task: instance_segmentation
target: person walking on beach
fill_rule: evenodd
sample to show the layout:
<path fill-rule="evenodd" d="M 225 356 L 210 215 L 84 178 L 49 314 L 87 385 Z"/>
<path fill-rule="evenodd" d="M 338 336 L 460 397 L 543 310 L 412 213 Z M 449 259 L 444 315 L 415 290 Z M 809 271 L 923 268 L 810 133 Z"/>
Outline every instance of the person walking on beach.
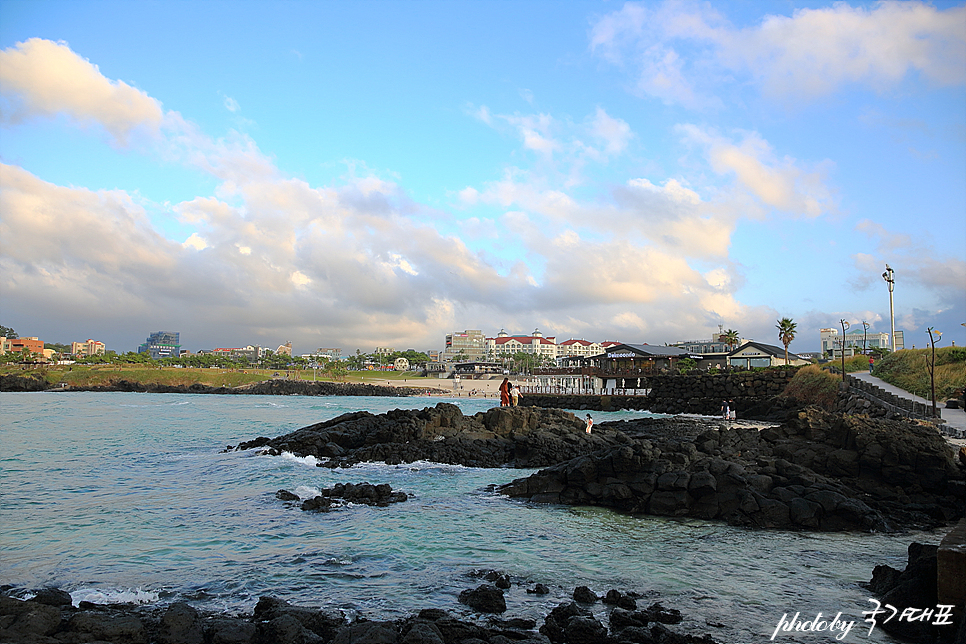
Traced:
<path fill-rule="evenodd" d="M 519 386 L 516 384 L 514 384 L 511 389 L 511 393 L 512 405 L 514 407 L 518 406 L 519 399 L 521 395 Z"/>
<path fill-rule="evenodd" d="M 721 407 L 721 412 L 723 420 L 729 420 L 730 416 L 729 404 L 727 400 L 723 400 Z"/>
<path fill-rule="evenodd" d="M 728 400 L 728 407 L 729 413 L 728 418 L 733 421 L 736 420 L 736 409 L 733 400 Z"/>
<path fill-rule="evenodd" d="M 588 435 L 592 433 L 593 420 L 589 412 L 586 416 L 586 426 L 585 431 Z"/>
<path fill-rule="evenodd" d="M 500 401 L 501 406 L 509 406 L 510 402 L 510 384 L 508 378 L 504 378 L 504 380 L 501 384 L 499 388 L 500 397 Z"/>

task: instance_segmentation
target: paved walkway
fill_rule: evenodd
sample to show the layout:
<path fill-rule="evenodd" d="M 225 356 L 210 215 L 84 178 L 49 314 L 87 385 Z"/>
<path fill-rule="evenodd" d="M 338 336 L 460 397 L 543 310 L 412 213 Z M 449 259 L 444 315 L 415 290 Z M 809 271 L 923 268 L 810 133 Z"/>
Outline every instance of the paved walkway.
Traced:
<path fill-rule="evenodd" d="M 849 375 L 877 386 L 890 393 L 902 398 L 931 406 L 931 401 L 922 398 L 892 385 L 866 372 L 854 372 Z M 941 415 L 947 426 L 962 431 L 966 431 L 966 412 L 962 409 L 946 409 L 944 403 L 937 402 Z M 949 439 L 956 445 L 966 444 L 963 439 Z"/>

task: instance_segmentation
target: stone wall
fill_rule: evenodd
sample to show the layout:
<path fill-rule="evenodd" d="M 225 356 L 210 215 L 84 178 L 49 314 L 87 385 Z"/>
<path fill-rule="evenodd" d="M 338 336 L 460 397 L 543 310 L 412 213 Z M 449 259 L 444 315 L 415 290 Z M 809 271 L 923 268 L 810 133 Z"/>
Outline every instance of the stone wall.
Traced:
<path fill-rule="evenodd" d="M 844 406 L 841 401 L 836 410 L 848 413 L 866 413 L 873 416 L 890 418 L 897 417 L 903 417 L 925 419 L 933 419 L 931 404 L 920 403 L 894 395 L 873 384 L 851 376 L 847 374 L 847 383 L 851 396 L 847 397 Z M 940 409 L 937 407 L 937 416 Z"/>
<path fill-rule="evenodd" d="M 645 409 L 658 413 L 688 413 L 714 416 L 719 414 L 723 399 L 732 401 L 739 414 L 781 394 L 796 372 L 796 367 L 758 371 L 743 371 L 712 375 L 658 375 L 648 378 L 649 394 L 645 396 L 611 395 L 535 394 L 525 395 L 521 400 L 521 405 L 607 411 L 623 409 Z"/>

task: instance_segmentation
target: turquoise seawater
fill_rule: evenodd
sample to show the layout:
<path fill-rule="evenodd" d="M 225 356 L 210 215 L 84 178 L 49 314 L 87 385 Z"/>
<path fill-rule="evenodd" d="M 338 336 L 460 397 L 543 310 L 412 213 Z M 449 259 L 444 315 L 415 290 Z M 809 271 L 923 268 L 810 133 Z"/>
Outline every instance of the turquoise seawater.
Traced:
<path fill-rule="evenodd" d="M 601 594 L 612 588 L 639 592 L 685 613 L 684 627 L 731 643 L 768 641 L 783 614 L 841 616 L 856 623 L 846 641 L 892 641 L 877 628 L 870 637 L 861 612 L 872 607 L 862 586 L 878 563 L 903 568 L 909 541 L 938 543 L 942 534 L 817 534 L 739 529 L 713 522 L 625 516 L 604 509 L 537 505 L 510 500 L 485 489 L 528 474 L 529 470 L 469 468 L 423 462 L 400 466 L 369 464 L 334 471 L 291 456 L 270 457 L 221 449 L 258 436 L 274 436 L 351 411 L 433 407 L 441 398 L 207 396 L 64 393 L 0 394 L 0 582 L 25 590 L 51 585 L 69 590 L 76 601 L 188 601 L 202 610 L 250 611 L 260 595 L 274 595 L 296 603 L 346 609 L 375 619 L 403 616 L 430 606 L 467 614 L 456 598 L 461 590 L 479 585 L 472 571 L 495 569 L 511 575 L 507 616 L 540 618 L 582 584 Z M 410 494 L 410 501 L 385 508 L 351 507 L 325 514 L 304 513 L 277 500 L 274 492 L 282 488 L 307 496 L 336 482 L 387 483 Z M 494 405 L 494 399 L 451 399 L 469 415 Z M 833 637 L 780 634 L 775 641 L 828 642 Z M 594 413 L 596 422 L 642 415 L 636 412 Z M 525 593 L 538 581 L 552 588 L 549 597 Z"/>

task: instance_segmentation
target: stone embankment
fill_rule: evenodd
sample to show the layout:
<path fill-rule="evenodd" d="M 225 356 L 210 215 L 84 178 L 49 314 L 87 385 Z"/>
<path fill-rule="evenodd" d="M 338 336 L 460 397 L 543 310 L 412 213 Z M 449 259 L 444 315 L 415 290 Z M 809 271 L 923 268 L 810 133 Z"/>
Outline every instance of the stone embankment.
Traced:
<path fill-rule="evenodd" d="M 606 411 L 624 409 L 645 409 L 656 413 L 679 414 L 685 413 L 712 416 L 719 415 L 723 400 L 730 400 L 741 418 L 784 417 L 785 408 L 777 404 L 778 417 L 774 399 L 779 396 L 797 372 L 796 368 L 714 374 L 686 375 L 659 375 L 648 377 L 645 384 L 650 391 L 647 396 L 631 396 L 614 393 L 602 395 L 582 395 L 530 393 L 521 398 L 521 404 L 526 406 L 549 407 Z"/>
<path fill-rule="evenodd" d="M 661 431 L 634 431 L 641 421 L 627 421 L 620 431 L 630 439 L 628 443 L 562 463 L 501 487 L 502 493 L 536 502 L 607 506 L 624 512 L 723 520 L 735 525 L 826 530 L 888 530 L 937 526 L 964 516 L 964 474 L 954 461 L 951 449 L 933 425 L 906 421 L 887 421 L 833 414 L 810 408 L 779 426 L 763 429 L 722 426 L 693 436 L 661 437 Z"/>
<path fill-rule="evenodd" d="M 488 584 L 462 592 L 461 599 L 475 614 L 460 617 L 440 608 L 428 608 L 409 618 L 374 622 L 362 617 L 350 622 L 342 611 L 294 605 L 273 597 L 260 597 L 251 615 L 203 614 L 183 601 L 157 608 L 128 605 L 102 605 L 85 602 L 74 608 L 69 594 L 59 589 L 43 589 L 28 601 L 0 595 L 0 641 L 22 643 L 97 642 L 107 644 L 356 644 L 456 644 L 477 643 L 562 644 L 716 644 L 710 635 L 689 635 L 667 627 L 682 622 L 682 613 L 656 603 L 645 609 L 637 609 L 636 593 L 606 592 L 603 615 L 610 627 L 601 622 L 592 610 L 598 596 L 584 586 L 574 590 L 574 600 L 554 607 L 539 626 L 533 619 L 495 617 L 507 610 L 502 589 Z"/>

